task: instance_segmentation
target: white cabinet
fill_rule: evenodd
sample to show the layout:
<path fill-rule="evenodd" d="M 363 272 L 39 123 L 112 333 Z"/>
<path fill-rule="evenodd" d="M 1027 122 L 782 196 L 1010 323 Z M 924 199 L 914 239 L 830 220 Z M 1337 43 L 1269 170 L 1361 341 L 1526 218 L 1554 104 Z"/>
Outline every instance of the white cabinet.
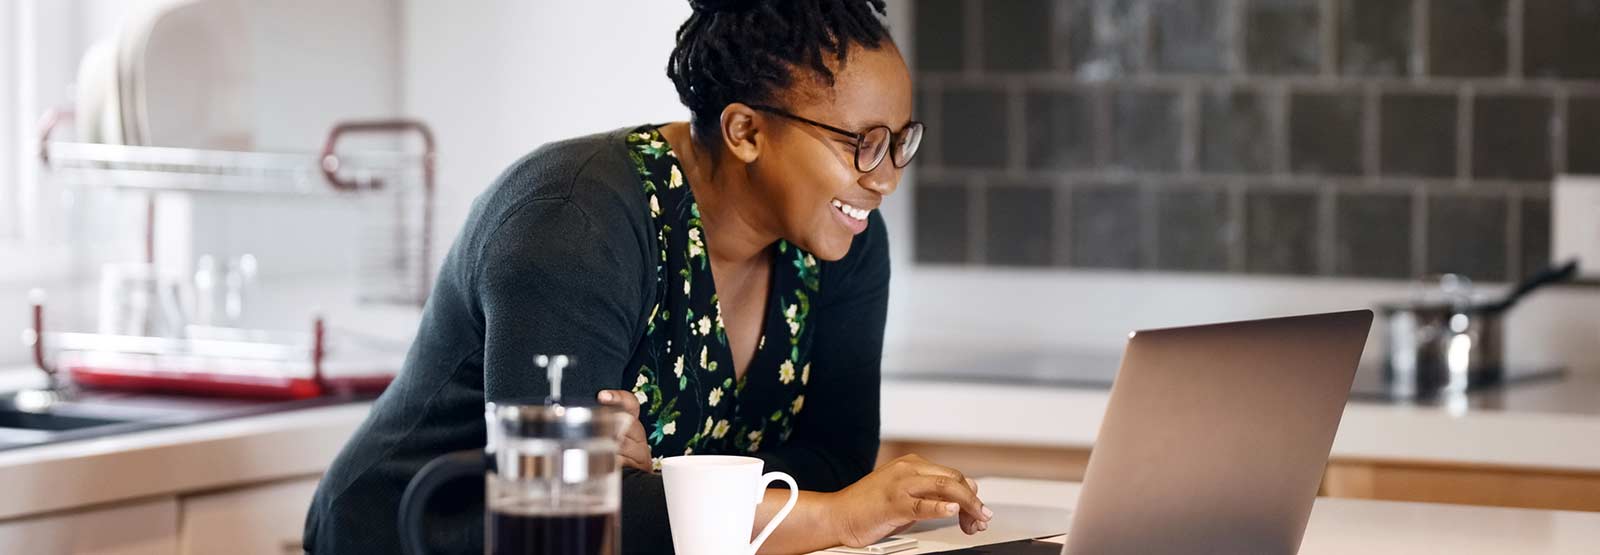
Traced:
<path fill-rule="evenodd" d="M 184 555 L 206 555 L 222 553 L 237 555 L 281 555 L 302 553 L 301 539 L 305 517 L 317 483 L 317 477 L 311 477 L 183 498 L 178 547 L 174 552 Z"/>
<path fill-rule="evenodd" d="M 162 499 L 48 516 L 27 518 L 0 523 L 0 553 L 52 555 L 57 554 L 84 555 L 170 555 L 177 552 L 178 501 L 169 497 Z"/>

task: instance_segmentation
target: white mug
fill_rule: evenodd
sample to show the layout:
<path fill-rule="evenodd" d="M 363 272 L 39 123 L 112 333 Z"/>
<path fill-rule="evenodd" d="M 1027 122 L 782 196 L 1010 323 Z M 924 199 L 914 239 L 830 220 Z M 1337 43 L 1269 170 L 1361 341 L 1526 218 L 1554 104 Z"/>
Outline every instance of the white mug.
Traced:
<path fill-rule="evenodd" d="M 675 552 L 688 555 L 753 555 L 771 533 L 786 517 L 797 502 L 799 489 L 793 478 L 784 472 L 761 473 L 765 461 L 753 457 L 700 455 L 664 458 L 661 467 Z M 749 541 L 749 531 L 754 522 L 756 506 L 763 500 L 767 484 L 776 480 L 786 482 L 790 492 L 788 501 L 753 541 Z"/>

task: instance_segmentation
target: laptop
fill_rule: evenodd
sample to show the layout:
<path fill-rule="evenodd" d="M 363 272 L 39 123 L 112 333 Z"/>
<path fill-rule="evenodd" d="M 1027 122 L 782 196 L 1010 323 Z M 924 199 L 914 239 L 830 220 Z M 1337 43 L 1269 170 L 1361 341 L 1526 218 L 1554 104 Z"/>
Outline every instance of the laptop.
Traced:
<path fill-rule="evenodd" d="M 1135 332 L 1131 334 L 1091 456 L 1064 547 L 1033 540 L 963 550 L 958 553 L 1165 554 L 1290 554 L 1297 553 L 1374 316 L 1370 310 L 1352 311 Z"/>
<path fill-rule="evenodd" d="M 1370 309 L 1335 313 L 1135 332 L 1131 335 L 1088 466 L 1064 554 L 1114 554 L 1217 553 L 1292 554 L 1298 550 L 1373 319 Z"/>

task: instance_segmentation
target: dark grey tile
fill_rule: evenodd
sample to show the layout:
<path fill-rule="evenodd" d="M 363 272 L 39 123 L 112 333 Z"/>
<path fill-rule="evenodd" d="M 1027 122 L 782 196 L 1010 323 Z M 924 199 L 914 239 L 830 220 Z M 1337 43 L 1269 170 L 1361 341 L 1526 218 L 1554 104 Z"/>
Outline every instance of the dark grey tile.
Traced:
<path fill-rule="evenodd" d="M 1218 73 L 1228 69 L 1226 65 L 1228 41 L 1225 32 L 1226 2 L 1219 0 L 1150 0 L 1150 58 L 1156 71 L 1171 73 Z"/>
<path fill-rule="evenodd" d="M 1087 90 L 1054 91 L 1042 90 L 1030 92 L 1025 98 L 1025 114 L 1027 129 L 1027 165 L 1031 168 L 1077 170 L 1090 168 L 1095 165 L 1095 140 L 1098 135 L 1094 123 L 1094 114 L 1096 110 L 1095 93 Z"/>
<path fill-rule="evenodd" d="M 1338 4 L 1338 56 L 1341 73 L 1352 75 L 1404 76 L 1410 73 L 1412 65 L 1412 35 L 1414 26 L 1411 1 L 1389 0 L 1341 0 Z"/>
<path fill-rule="evenodd" d="M 1113 57 L 1111 53 L 1098 47 L 1095 12 L 1098 3 L 1091 0 L 1061 0 L 1054 3 L 1052 14 L 1052 33 L 1058 39 L 1054 46 L 1052 65 L 1058 69 L 1064 69 L 1075 72 L 1099 61 Z M 1104 23 L 1110 25 L 1116 23 L 1108 18 Z M 1111 39 L 1111 33 L 1107 33 L 1107 40 Z M 1117 41 L 1112 40 L 1111 45 L 1117 45 Z"/>
<path fill-rule="evenodd" d="M 1473 118 L 1473 145 L 1472 176 L 1479 178 L 1549 180 L 1553 172 L 1550 152 L 1553 134 L 1552 123 L 1552 100 L 1544 97 L 1522 96 L 1479 96 L 1474 99 Z"/>
<path fill-rule="evenodd" d="M 1289 138 L 1290 168 L 1296 173 L 1354 175 L 1362 173 L 1362 127 L 1363 99 L 1360 91 L 1352 89 L 1341 92 L 1294 92 L 1289 99 Z"/>
<path fill-rule="evenodd" d="M 1529 0 L 1524 2 L 1523 37 L 1524 71 L 1526 75 L 1538 77 L 1555 77 L 1573 79 L 1600 79 L 1600 0 Z"/>
<path fill-rule="evenodd" d="M 1053 189 L 1037 186 L 989 187 L 985 192 L 987 209 L 986 262 L 995 265 L 1050 266 L 1053 249 Z"/>
<path fill-rule="evenodd" d="M 1432 75 L 1469 77 L 1482 76 L 1498 76 L 1506 74 L 1508 54 L 1507 31 L 1508 0 L 1443 0 L 1429 2 L 1428 47 L 1428 72 Z"/>
<path fill-rule="evenodd" d="M 1207 90 L 1200 96 L 1199 166 L 1203 171 L 1237 173 L 1270 171 L 1274 147 L 1266 99 L 1256 92 L 1247 90 Z"/>
<path fill-rule="evenodd" d="M 1246 267 L 1249 272 L 1258 273 L 1310 275 L 1317 272 L 1317 242 L 1319 227 L 1317 220 L 1317 197 L 1314 193 L 1291 191 L 1257 191 L 1246 192 Z"/>
<path fill-rule="evenodd" d="M 1135 188 L 1083 188 L 1072 190 L 1071 209 L 1072 265 L 1076 267 L 1137 269 L 1142 261 L 1141 219 L 1141 193 Z"/>
<path fill-rule="evenodd" d="M 1412 197 L 1408 194 L 1382 193 L 1347 193 L 1338 195 L 1336 202 L 1335 273 L 1344 276 L 1388 278 L 1412 278 Z"/>
<path fill-rule="evenodd" d="M 1439 177 L 1452 177 L 1456 175 L 1458 98 L 1454 95 L 1414 93 L 1385 94 L 1380 100 L 1380 172 L 1386 175 L 1397 175 Z"/>
<path fill-rule="evenodd" d="M 982 2 L 983 69 L 998 72 L 1043 70 L 1051 67 L 1051 52 L 1052 0 L 1008 0 L 1001 2 Z"/>
<path fill-rule="evenodd" d="M 1192 271 L 1227 271 L 1230 247 L 1240 235 L 1237 216 L 1230 211 L 1227 191 L 1218 190 L 1167 189 L 1157 193 L 1157 267 L 1161 269 Z"/>
<path fill-rule="evenodd" d="M 1177 94 L 1169 91 L 1135 90 L 1122 90 L 1113 92 L 1112 134 L 1113 138 L 1111 163 L 1120 168 L 1153 171 L 1175 170 L 1178 166 L 1181 131 L 1180 107 Z"/>
<path fill-rule="evenodd" d="M 913 9 L 913 37 L 917 70 L 948 71 L 959 70 L 964 67 L 964 17 L 962 0 L 918 0 Z"/>
<path fill-rule="evenodd" d="M 1506 277 L 1506 233 L 1507 203 L 1505 198 L 1439 195 L 1429 198 L 1427 222 L 1427 273 L 1458 273 L 1478 281 L 1503 281 Z"/>
<path fill-rule="evenodd" d="M 1265 74 L 1313 74 L 1319 71 L 1321 50 L 1319 9 L 1317 0 L 1267 0 L 1249 3 L 1244 18 L 1245 50 L 1246 67 L 1250 73 Z"/>
<path fill-rule="evenodd" d="M 915 206 L 915 260 L 924 263 L 961 263 L 967 261 L 969 235 L 968 230 L 968 189 L 961 184 L 920 179 L 911 189 Z"/>
<path fill-rule="evenodd" d="M 1590 97 L 1571 97 L 1568 101 L 1567 117 L 1566 172 L 1571 173 L 1594 174 L 1600 175 L 1600 95 Z"/>
<path fill-rule="evenodd" d="M 941 101 L 940 138 L 942 161 L 946 166 L 969 168 L 1004 168 L 1009 155 L 1007 124 L 1007 96 L 999 90 L 954 87 L 946 89 Z"/>
<path fill-rule="evenodd" d="M 1551 254 L 1551 207 L 1549 199 L 1524 198 L 1521 207 L 1521 264 L 1521 277 L 1528 277 L 1552 265 Z"/>
<path fill-rule="evenodd" d="M 1057 7 L 1057 34 L 1065 31 L 1069 50 L 1070 69 L 1081 79 L 1097 81 L 1115 78 L 1144 69 L 1143 59 L 1146 55 L 1150 7 L 1146 0 L 1062 0 Z"/>

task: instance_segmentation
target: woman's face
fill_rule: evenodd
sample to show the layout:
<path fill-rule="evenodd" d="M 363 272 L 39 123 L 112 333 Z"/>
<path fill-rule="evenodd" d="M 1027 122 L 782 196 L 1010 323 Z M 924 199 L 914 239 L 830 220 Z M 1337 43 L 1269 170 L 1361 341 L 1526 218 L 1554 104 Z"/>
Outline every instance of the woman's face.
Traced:
<path fill-rule="evenodd" d="M 779 228 L 780 236 L 824 261 L 840 260 L 848 253 L 853 237 L 867 229 L 867 220 L 855 217 L 877 209 L 888 195 L 895 191 L 901 172 L 888 156 L 871 172 L 857 170 L 854 138 L 767 112 L 757 112 L 759 130 L 767 135 L 759 156 L 749 167 L 751 183 Z M 879 124 L 899 133 L 911 120 L 912 97 L 910 75 L 900 54 L 890 41 L 875 50 L 853 48 L 842 71 L 835 70 L 835 84 L 830 91 L 822 84 L 804 80 L 800 86 L 818 89 L 797 91 L 777 107 L 804 118 L 860 134 Z"/>

